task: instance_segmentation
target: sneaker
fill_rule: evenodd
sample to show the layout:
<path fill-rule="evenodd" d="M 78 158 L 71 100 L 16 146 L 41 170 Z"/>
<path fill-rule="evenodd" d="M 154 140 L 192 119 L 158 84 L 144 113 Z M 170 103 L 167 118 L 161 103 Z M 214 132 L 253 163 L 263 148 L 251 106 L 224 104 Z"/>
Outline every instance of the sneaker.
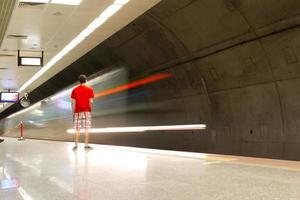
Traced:
<path fill-rule="evenodd" d="M 92 150 L 93 148 L 91 146 L 87 145 L 84 147 L 86 150 Z"/>
<path fill-rule="evenodd" d="M 76 150 L 77 150 L 77 145 L 73 147 L 74 152 Z"/>

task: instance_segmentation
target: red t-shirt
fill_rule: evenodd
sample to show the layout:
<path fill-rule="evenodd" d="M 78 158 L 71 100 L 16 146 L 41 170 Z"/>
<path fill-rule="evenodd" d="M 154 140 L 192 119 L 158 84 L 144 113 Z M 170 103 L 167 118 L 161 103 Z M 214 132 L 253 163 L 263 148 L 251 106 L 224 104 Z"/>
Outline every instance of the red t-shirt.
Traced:
<path fill-rule="evenodd" d="M 76 101 L 75 109 L 75 113 L 84 112 L 91 112 L 91 108 L 90 101 L 91 98 L 94 98 L 94 92 L 92 88 L 85 85 L 80 85 L 75 88 L 74 88 L 70 97 Z"/>

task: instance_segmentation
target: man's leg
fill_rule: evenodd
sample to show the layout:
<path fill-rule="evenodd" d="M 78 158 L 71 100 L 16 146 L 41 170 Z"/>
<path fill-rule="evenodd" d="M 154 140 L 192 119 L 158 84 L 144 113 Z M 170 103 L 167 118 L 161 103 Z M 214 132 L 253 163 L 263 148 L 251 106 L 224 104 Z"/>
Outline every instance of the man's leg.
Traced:
<path fill-rule="evenodd" d="M 85 122 L 84 126 L 85 130 L 85 148 L 91 149 L 91 147 L 89 145 L 89 128 L 91 128 L 91 114 L 90 112 L 86 112 L 85 115 Z"/>
<path fill-rule="evenodd" d="M 75 113 L 73 117 L 74 119 L 72 120 L 74 120 L 75 136 L 75 147 L 74 145 L 73 150 L 76 150 L 77 149 L 80 137 L 80 131 L 79 118 L 79 114 L 77 113 Z"/>
<path fill-rule="evenodd" d="M 88 129 L 85 129 L 85 146 L 88 146 L 89 140 L 89 133 Z"/>
<path fill-rule="evenodd" d="M 90 146 L 89 145 L 89 133 L 88 129 L 85 129 L 85 147 L 83 148 L 88 149 L 94 149 Z"/>
<path fill-rule="evenodd" d="M 75 147 L 77 147 L 79 142 L 80 136 L 80 130 L 77 130 L 76 128 L 76 131 L 75 135 L 76 133 L 75 138 Z"/>

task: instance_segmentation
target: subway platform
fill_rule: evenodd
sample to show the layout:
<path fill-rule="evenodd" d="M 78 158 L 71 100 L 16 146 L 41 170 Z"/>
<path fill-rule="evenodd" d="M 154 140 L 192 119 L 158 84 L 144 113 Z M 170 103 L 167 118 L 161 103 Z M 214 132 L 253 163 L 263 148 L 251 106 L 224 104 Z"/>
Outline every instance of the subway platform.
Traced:
<path fill-rule="evenodd" d="M 1 181 L 0 200 L 67 200 L 71 199 L 92 200 L 227 200 L 300 200 L 300 162 L 230 156 L 157 150 L 100 145 L 93 145 L 94 150 L 85 151 L 82 144 L 77 151 L 72 151 L 73 143 L 36 140 L 26 140 L 21 142 L 14 138 L 5 138 L 4 142 L 0 143 L 0 177 Z"/>

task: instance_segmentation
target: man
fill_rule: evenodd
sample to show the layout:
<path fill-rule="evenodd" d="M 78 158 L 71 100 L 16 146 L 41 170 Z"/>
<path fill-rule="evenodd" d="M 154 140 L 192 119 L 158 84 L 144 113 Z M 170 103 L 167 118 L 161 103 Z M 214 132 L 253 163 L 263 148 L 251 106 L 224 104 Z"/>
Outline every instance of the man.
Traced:
<path fill-rule="evenodd" d="M 80 85 L 73 89 L 72 94 L 71 92 L 72 106 L 73 112 L 74 128 L 76 132 L 75 141 L 75 145 L 73 149 L 73 151 L 77 149 L 80 136 L 80 129 L 83 128 L 85 132 L 85 149 L 91 149 L 93 148 L 89 146 L 89 130 L 91 127 L 91 112 L 93 107 L 93 103 L 94 93 L 92 88 L 86 85 L 87 77 L 83 74 L 78 77 L 80 84 Z"/>

